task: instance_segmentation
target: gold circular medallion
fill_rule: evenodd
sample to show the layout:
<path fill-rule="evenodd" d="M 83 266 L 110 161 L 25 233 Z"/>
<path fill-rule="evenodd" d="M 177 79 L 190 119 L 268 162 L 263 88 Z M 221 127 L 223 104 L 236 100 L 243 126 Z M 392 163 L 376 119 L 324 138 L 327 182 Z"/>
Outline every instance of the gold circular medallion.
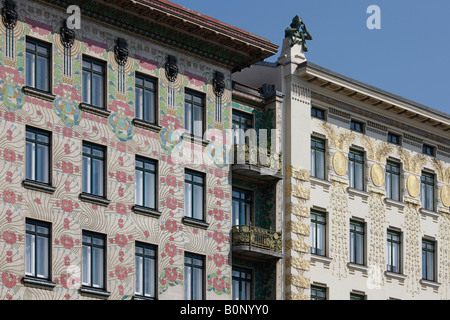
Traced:
<path fill-rule="evenodd" d="M 450 186 L 446 185 L 442 188 L 441 193 L 441 197 L 443 205 L 447 207 L 450 207 Z"/>
<path fill-rule="evenodd" d="M 385 181 L 385 176 L 384 171 L 380 164 L 375 163 L 372 167 L 371 171 L 371 175 L 372 179 L 374 185 L 378 187 L 382 187 L 384 185 Z"/>
<path fill-rule="evenodd" d="M 333 162 L 333 166 L 336 173 L 337 174 L 340 176 L 346 175 L 348 166 L 346 157 L 342 152 L 338 151 L 334 154 Z"/>
<path fill-rule="evenodd" d="M 411 197 L 416 198 L 420 193 L 420 185 L 419 180 L 415 175 L 411 174 L 408 178 L 407 183 L 408 191 Z"/>

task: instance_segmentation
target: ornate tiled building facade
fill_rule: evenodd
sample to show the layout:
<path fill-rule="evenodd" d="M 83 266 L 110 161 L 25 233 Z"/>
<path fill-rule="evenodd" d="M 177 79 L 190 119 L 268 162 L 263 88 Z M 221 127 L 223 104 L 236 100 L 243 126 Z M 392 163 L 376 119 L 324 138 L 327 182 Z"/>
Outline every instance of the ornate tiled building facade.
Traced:
<path fill-rule="evenodd" d="M 193 15 L 184 8 L 165 2 L 151 1 L 118 17 L 115 5 L 107 6 L 92 2 L 83 6 L 81 28 L 75 31 L 73 40 L 68 42 L 60 23 L 69 17 L 65 12 L 66 5 L 58 2 L 7 1 L 18 15 L 13 26 L 0 23 L 0 153 L 1 157 L 0 210 L 0 299 L 135 299 L 136 255 L 137 243 L 153 245 L 156 250 L 156 290 L 153 299 L 185 299 L 185 258 L 187 251 L 203 258 L 203 299 L 231 299 L 232 279 L 231 244 L 232 188 L 230 167 L 218 161 L 220 152 L 213 143 L 182 139 L 175 130 L 185 128 L 185 102 L 187 89 L 203 97 L 204 129 L 226 130 L 231 128 L 232 104 L 231 71 L 255 62 L 242 57 L 247 54 L 238 48 L 236 37 L 249 45 L 246 50 L 258 49 L 257 60 L 273 54 L 274 46 L 262 39 L 237 29 L 229 31 L 216 30 L 223 24 L 214 22 L 217 29 L 209 32 L 222 39 L 199 40 L 187 35 L 181 37 L 170 25 L 176 18 L 188 27 L 213 24 L 212 19 L 199 15 Z M 44 280 L 26 276 L 26 224 L 30 221 L 46 222 L 50 227 L 50 275 Z M 50 133 L 50 179 L 48 184 L 32 183 L 26 176 L 26 139 L 30 127 Z M 82 283 L 85 231 L 104 236 L 104 288 L 83 289 Z M 85 193 L 83 189 L 83 156 L 86 142 L 104 147 L 104 196 L 100 198 Z M 37 90 L 27 83 L 27 44 L 30 39 L 50 47 L 49 90 Z M 153 160 L 156 165 L 156 205 L 153 211 L 136 207 L 136 157 Z M 97 108 L 83 102 L 83 73 L 87 58 L 102 62 L 104 66 L 104 108 Z M 136 75 L 146 76 L 156 84 L 156 123 L 150 124 L 135 118 Z M 185 173 L 188 168 L 204 176 L 203 221 L 192 221 L 185 217 Z M 150 35 L 143 20 L 135 21 L 130 17 L 150 8 L 159 19 L 147 24 L 157 26 Z M 179 156 L 180 146 L 193 151 L 194 159 L 208 158 L 209 162 L 184 163 Z M 224 75 L 222 88 L 215 87 L 214 80 L 217 73 Z M 219 41 L 229 40 L 229 48 L 221 47 Z"/>

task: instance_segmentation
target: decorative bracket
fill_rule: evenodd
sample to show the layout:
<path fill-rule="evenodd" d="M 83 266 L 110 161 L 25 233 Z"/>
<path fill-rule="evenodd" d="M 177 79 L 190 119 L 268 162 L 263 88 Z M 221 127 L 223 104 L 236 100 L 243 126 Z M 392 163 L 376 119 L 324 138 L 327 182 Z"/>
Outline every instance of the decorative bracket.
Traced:
<path fill-rule="evenodd" d="M 175 82 L 178 75 L 178 70 L 177 61 L 176 57 L 173 56 L 168 54 L 165 66 L 166 76 L 170 83 L 171 82 Z"/>
<path fill-rule="evenodd" d="M 2 17 L 3 22 L 7 29 L 11 29 L 15 28 L 16 25 L 18 20 L 18 16 L 17 7 L 13 0 L 3 0 Z"/>
<path fill-rule="evenodd" d="M 124 66 L 127 62 L 129 56 L 128 45 L 125 39 L 121 38 L 116 39 L 116 44 L 114 48 L 115 57 L 116 61 L 120 66 Z"/>
<path fill-rule="evenodd" d="M 224 77 L 223 73 L 217 71 L 214 73 L 213 86 L 215 95 L 220 98 L 223 94 L 225 89 L 225 84 Z"/>
<path fill-rule="evenodd" d="M 62 23 L 62 27 L 60 29 L 61 41 L 65 48 L 70 48 L 73 46 L 75 38 L 75 34 L 74 30 L 68 28 L 67 25 L 67 21 L 65 18 Z"/>

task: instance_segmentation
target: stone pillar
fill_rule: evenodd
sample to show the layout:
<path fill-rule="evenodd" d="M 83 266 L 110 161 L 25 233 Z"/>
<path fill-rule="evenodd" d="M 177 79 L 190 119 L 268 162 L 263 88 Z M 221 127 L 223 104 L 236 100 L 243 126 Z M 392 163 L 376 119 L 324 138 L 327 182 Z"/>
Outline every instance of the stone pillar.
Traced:
<path fill-rule="evenodd" d="M 284 222 L 284 252 L 285 256 L 284 275 L 285 282 L 284 293 L 286 300 L 310 300 L 310 277 L 309 273 L 310 259 L 310 169 L 311 98 L 310 89 L 307 82 L 297 77 L 296 72 L 298 65 L 306 60 L 304 53 L 301 45 L 290 46 L 288 39 L 284 39 L 281 56 L 278 61 L 282 69 L 282 81 L 284 97 L 284 144 L 283 148 L 285 217 Z"/>

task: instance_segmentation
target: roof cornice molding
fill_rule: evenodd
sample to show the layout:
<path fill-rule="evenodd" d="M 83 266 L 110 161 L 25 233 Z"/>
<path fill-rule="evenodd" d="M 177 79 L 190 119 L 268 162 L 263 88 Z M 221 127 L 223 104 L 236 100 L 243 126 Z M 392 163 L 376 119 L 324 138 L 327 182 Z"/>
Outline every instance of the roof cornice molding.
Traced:
<path fill-rule="evenodd" d="M 317 78 L 321 79 L 323 83 L 332 83 L 334 87 L 342 87 L 368 97 L 366 100 L 370 99 L 377 100 L 384 103 L 401 108 L 412 113 L 414 113 L 421 117 L 426 117 L 450 126 L 450 115 L 396 95 L 391 93 L 344 76 L 316 65 L 309 62 L 301 63 L 297 70 L 297 75 L 301 77 L 307 76 L 313 79 Z"/>
<path fill-rule="evenodd" d="M 199 57 L 213 61 L 213 63 L 220 64 L 234 72 L 240 70 L 265 59 L 277 53 L 279 47 L 266 39 L 183 7 L 166 0 L 93 0 L 89 1 L 83 0 L 36 0 L 42 3 L 65 9 L 70 5 L 79 5 L 82 15 L 89 18 L 138 35 Z"/>

